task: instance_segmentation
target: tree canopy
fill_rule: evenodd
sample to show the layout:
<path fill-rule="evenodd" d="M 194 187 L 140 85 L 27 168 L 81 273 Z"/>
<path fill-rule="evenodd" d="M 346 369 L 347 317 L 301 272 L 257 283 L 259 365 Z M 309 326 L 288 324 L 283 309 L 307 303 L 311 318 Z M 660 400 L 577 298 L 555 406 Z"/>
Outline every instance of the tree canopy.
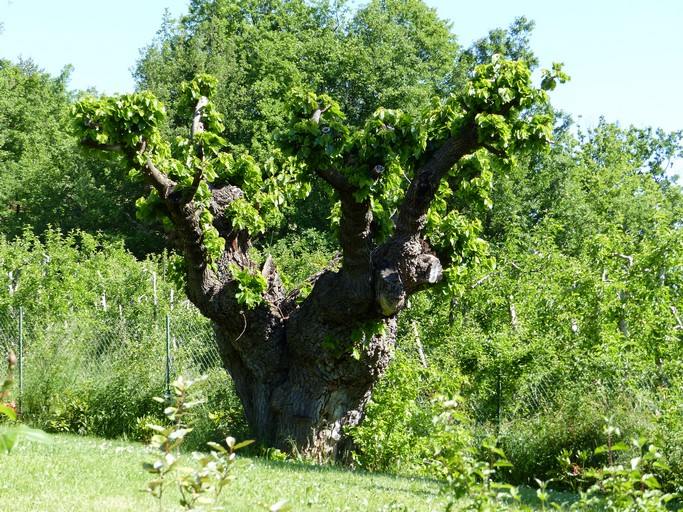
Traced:
<path fill-rule="evenodd" d="M 435 11 L 418 0 L 374 0 L 352 12 L 346 1 L 275 0 L 267 3 L 251 0 L 192 1 L 188 14 L 178 21 L 166 20 L 156 41 L 143 52 L 135 73 L 139 89 L 150 89 L 173 113 L 179 97 L 178 84 L 207 72 L 218 79 L 215 101 L 226 125 L 222 134 L 231 147 L 240 146 L 260 156 L 268 156 L 272 143 L 272 133 L 285 129 L 286 99 L 291 88 L 299 87 L 317 94 L 328 94 L 338 102 L 352 124 L 362 126 L 368 116 L 379 107 L 403 109 L 415 114 L 435 96 L 443 96 L 450 86 L 450 78 L 458 49 L 448 23 L 438 18 Z M 172 126 L 183 130 L 185 121 L 181 116 L 170 119 Z"/>

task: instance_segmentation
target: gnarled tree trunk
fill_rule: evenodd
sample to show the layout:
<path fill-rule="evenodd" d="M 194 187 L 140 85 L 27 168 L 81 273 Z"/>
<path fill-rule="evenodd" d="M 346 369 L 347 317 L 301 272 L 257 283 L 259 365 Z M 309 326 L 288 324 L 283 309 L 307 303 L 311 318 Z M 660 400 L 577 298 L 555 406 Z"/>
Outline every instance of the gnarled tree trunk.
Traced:
<path fill-rule="evenodd" d="M 214 321 L 221 357 L 235 384 L 249 423 L 258 439 L 286 451 L 296 450 L 308 456 L 327 458 L 339 455 L 344 426 L 359 424 L 375 385 L 384 373 L 392 357 L 396 336 L 396 319 L 408 296 L 418 290 L 434 284 L 442 278 L 442 265 L 421 236 L 429 205 L 444 174 L 464 155 L 476 149 L 476 133 L 473 129 L 466 137 L 448 140 L 416 175 L 398 212 L 394 235 L 381 246 L 372 243 L 370 204 L 353 199 L 353 189 L 341 174 L 325 174 L 321 176 L 334 186 L 341 196 L 342 212 L 340 229 L 341 265 L 324 271 L 311 278 L 312 293 L 301 301 L 297 290 L 287 296 L 273 261 L 269 258 L 260 270 L 268 284 L 265 302 L 251 309 L 242 308 L 235 300 L 235 282 L 227 268 L 230 263 L 249 268 L 248 239 L 232 230 L 229 221 L 222 216 L 225 206 L 239 194 L 233 188 L 213 190 L 214 225 L 226 239 L 226 248 L 216 273 L 207 268 L 199 235 L 184 204 L 169 208 L 175 224 L 187 226 L 178 230 L 188 264 L 188 295 L 204 314 Z M 379 322 L 384 326 L 360 337 L 358 333 Z"/>
<path fill-rule="evenodd" d="M 200 209 L 193 198 L 203 178 L 200 166 L 190 188 L 180 186 L 156 167 L 149 152 L 144 166 L 139 156 L 147 154 L 145 138 L 133 149 L 128 149 L 131 160 L 143 173 L 163 203 L 185 257 L 188 298 L 214 323 L 221 359 L 234 381 L 248 420 L 258 440 L 286 451 L 296 450 L 310 457 L 325 458 L 339 455 L 344 426 L 359 424 L 374 387 L 391 361 L 396 335 L 396 318 L 409 295 L 442 279 L 442 264 L 422 235 L 428 210 L 443 177 L 462 157 L 480 148 L 475 121 L 461 126 L 457 137 L 448 138 L 436 148 L 427 151 L 423 166 L 416 171 L 396 214 L 394 234 L 380 246 L 373 241 L 371 200 L 356 200 L 357 189 L 342 172 L 332 168 L 314 171 L 337 192 L 341 202 L 340 237 L 341 261 L 311 278 L 311 295 L 300 298 L 298 289 L 286 295 L 274 262 L 269 258 L 259 270 L 249 258 L 250 241 L 247 232 L 235 229 L 225 211 L 232 202 L 244 196 L 242 189 L 232 185 L 212 188 L 209 209 L 213 226 L 227 243 L 214 268 L 204 238 Z M 239 285 L 231 268 L 262 272 L 268 287 L 259 305 L 248 308 L 238 302 Z M 197 105 L 191 138 L 202 129 L 202 110 L 207 103 L 204 97 Z M 107 150 L 120 150 L 123 146 L 99 144 L 90 140 L 89 146 Z M 312 120 L 319 122 L 321 110 L 314 112 Z M 201 146 L 196 154 L 203 159 Z"/>

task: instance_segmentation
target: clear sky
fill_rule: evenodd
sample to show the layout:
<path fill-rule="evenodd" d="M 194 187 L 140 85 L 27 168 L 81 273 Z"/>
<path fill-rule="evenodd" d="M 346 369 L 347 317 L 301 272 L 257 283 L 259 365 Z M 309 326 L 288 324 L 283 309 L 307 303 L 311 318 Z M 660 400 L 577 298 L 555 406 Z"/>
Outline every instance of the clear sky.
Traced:
<path fill-rule="evenodd" d="M 553 92 L 553 104 L 571 113 L 583 126 L 594 126 L 600 116 L 628 125 L 660 127 L 668 131 L 683 129 L 683 0 L 574 0 L 570 1 L 536 0 L 488 0 L 479 2 L 451 0 L 424 0 L 443 18 L 451 20 L 460 43 L 466 46 L 493 28 L 508 26 L 516 16 L 523 15 L 537 22 L 530 44 L 541 60 L 541 67 L 548 67 L 555 61 L 564 62 L 566 71 L 572 76 L 572 81 Z M 68 63 L 75 67 L 70 87 L 80 90 L 92 86 L 103 92 L 130 92 L 133 88 L 131 72 L 141 48 L 150 43 L 159 27 L 166 7 L 174 17 L 186 12 L 188 0 L 119 0 L 112 2 L 97 0 L 0 0 L 0 21 L 5 25 L 0 37 L 0 57 L 16 61 L 19 57 L 32 59 L 38 66 L 55 76 Z"/>

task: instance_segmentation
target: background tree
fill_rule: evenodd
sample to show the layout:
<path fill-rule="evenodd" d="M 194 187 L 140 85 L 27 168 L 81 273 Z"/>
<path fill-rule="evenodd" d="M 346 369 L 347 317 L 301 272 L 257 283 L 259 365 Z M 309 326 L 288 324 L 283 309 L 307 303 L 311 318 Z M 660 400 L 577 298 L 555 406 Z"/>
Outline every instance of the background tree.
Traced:
<path fill-rule="evenodd" d="M 163 248 L 164 242 L 155 227 L 136 221 L 132 213 L 135 195 L 143 192 L 140 187 L 130 183 L 122 177 L 121 162 L 114 159 L 96 162 L 86 160 L 79 150 L 78 140 L 70 131 L 70 106 L 75 97 L 67 91 L 70 69 L 66 68 L 59 77 L 52 77 L 41 71 L 32 61 L 20 61 L 17 65 L 3 59 L 0 63 L 0 172 L 0 232 L 10 238 L 21 235 L 26 226 L 33 226 L 36 232 L 42 234 L 51 226 L 66 231 L 78 228 L 92 232 L 101 231 L 110 239 L 124 240 L 142 258 L 146 252 Z"/>
<path fill-rule="evenodd" d="M 173 112 L 180 112 L 176 107 L 179 98 L 178 83 L 191 80 L 200 73 L 210 73 L 218 78 L 215 103 L 224 120 L 223 136 L 231 147 L 239 146 L 258 156 L 271 156 L 273 132 L 283 130 L 287 116 L 286 96 L 294 86 L 315 92 L 328 94 L 340 104 L 350 122 L 359 127 L 378 107 L 403 109 L 412 113 L 418 112 L 435 96 L 443 96 L 448 89 L 448 79 L 457 55 L 457 46 L 449 24 L 440 18 L 420 0 L 374 0 L 353 12 L 345 0 L 306 2 L 302 0 L 194 0 L 190 5 L 189 12 L 178 21 L 166 20 L 155 42 L 143 51 L 135 73 L 138 88 L 151 90 Z M 172 126 L 184 133 L 186 120 L 179 116 L 169 118 Z"/>

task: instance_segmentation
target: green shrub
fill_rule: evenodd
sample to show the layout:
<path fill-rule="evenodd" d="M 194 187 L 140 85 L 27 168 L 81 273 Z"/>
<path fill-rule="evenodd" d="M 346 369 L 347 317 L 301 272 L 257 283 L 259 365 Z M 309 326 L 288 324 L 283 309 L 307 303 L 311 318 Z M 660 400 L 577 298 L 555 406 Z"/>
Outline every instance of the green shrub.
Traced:
<path fill-rule="evenodd" d="M 410 313 L 399 323 L 399 336 L 400 344 L 395 350 L 394 359 L 389 366 L 386 374 L 377 386 L 367 407 L 365 419 L 361 425 L 348 431 L 357 446 L 352 458 L 356 465 L 367 470 L 407 473 L 424 471 L 424 459 L 432 456 L 427 439 L 434 433 L 433 417 L 438 413 L 440 405 L 433 398 L 441 394 L 457 395 L 462 387 L 462 378 L 457 369 L 457 363 L 449 346 L 438 342 L 438 323 L 419 332 L 413 318 L 424 313 L 424 309 L 429 303 L 418 298 L 411 307 Z"/>
<path fill-rule="evenodd" d="M 605 455 L 595 454 L 594 450 L 605 443 L 603 429 L 606 415 L 616 424 L 622 425 L 624 436 L 636 438 L 645 435 L 653 435 L 654 417 L 644 404 L 634 404 L 631 396 L 626 394 L 607 397 L 578 388 L 562 390 L 554 407 L 542 410 L 533 415 L 516 417 L 502 422 L 499 428 L 499 442 L 513 465 L 507 476 L 511 483 L 529 485 L 536 479 L 553 479 L 552 486 L 556 488 L 571 489 L 584 467 L 599 467 L 607 463 Z M 624 460 L 633 453 L 619 454 Z M 568 471 L 576 473 L 568 477 Z"/>

